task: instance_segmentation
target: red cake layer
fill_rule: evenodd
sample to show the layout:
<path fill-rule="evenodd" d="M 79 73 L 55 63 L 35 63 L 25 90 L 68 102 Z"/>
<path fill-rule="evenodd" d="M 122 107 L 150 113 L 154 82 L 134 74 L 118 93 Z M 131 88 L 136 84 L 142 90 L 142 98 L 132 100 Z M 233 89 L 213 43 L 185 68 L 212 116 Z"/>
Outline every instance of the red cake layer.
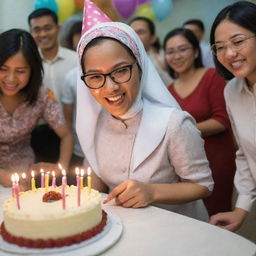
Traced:
<path fill-rule="evenodd" d="M 16 244 L 20 246 L 32 248 L 47 248 L 60 247 L 67 246 L 87 240 L 91 238 L 101 232 L 106 224 L 107 220 L 107 213 L 104 211 L 102 211 L 102 220 L 98 225 L 91 229 L 85 232 L 75 235 L 68 237 L 56 239 L 35 239 L 37 240 L 30 239 L 14 236 L 7 232 L 4 225 L 4 222 L 2 222 L 1 227 L 1 234 L 4 240 L 10 243 Z"/>

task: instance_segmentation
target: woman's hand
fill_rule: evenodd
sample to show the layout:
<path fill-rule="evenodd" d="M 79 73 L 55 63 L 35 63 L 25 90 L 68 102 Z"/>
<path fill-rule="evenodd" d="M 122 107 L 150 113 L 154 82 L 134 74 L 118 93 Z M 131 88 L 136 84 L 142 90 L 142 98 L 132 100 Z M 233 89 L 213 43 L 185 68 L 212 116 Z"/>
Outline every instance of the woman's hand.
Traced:
<path fill-rule="evenodd" d="M 4 186 L 5 187 L 10 187 L 12 186 L 11 177 L 11 173 L 3 169 L 0 169 L 0 185 Z"/>
<path fill-rule="evenodd" d="M 235 231 L 239 229 L 243 222 L 248 212 L 242 209 L 238 208 L 237 207 L 234 211 L 228 212 L 219 213 L 215 215 L 213 215 L 210 219 L 210 224 L 216 225 L 217 226 L 226 229 L 230 231 Z"/>
<path fill-rule="evenodd" d="M 148 205 L 153 202 L 153 190 L 151 186 L 151 184 L 148 184 L 134 180 L 129 179 L 114 188 L 113 190 L 104 201 L 104 203 L 106 203 L 115 198 L 116 204 L 125 207 L 130 208 L 128 207 L 137 208 L 144 207 Z"/>

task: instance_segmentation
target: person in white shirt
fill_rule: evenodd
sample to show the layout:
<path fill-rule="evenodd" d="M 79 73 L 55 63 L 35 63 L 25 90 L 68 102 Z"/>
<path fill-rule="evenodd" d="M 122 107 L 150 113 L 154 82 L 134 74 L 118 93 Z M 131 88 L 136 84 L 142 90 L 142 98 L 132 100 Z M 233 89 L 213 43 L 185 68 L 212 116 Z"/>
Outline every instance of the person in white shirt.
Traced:
<path fill-rule="evenodd" d="M 77 62 L 76 53 L 69 49 L 59 46 L 58 39 L 60 28 L 58 24 L 58 18 L 55 12 L 47 8 L 41 8 L 33 11 L 28 17 L 28 21 L 30 32 L 34 39 L 38 47 L 43 63 L 44 72 L 43 83 L 45 85 L 53 91 L 55 99 L 61 104 L 61 97 L 65 74 L 74 67 L 76 66 Z M 41 121 L 41 124 L 36 128 L 32 134 L 32 146 L 36 154 L 36 161 L 46 161 L 55 162 L 59 154 L 58 150 L 59 148 L 59 139 L 51 128 Z"/>
<path fill-rule="evenodd" d="M 202 56 L 202 60 L 204 67 L 215 67 L 213 60 L 211 49 L 209 43 L 203 40 L 203 38 L 205 30 L 204 25 L 202 21 L 198 19 L 193 19 L 186 21 L 183 25 L 183 27 L 192 31 L 196 36 L 200 43 L 201 54 Z"/>
<path fill-rule="evenodd" d="M 256 198 L 256 142 L 255 138 L 256 130 L 256 124 L 255 120 L 256 112 L 256 5 L 246 1 L 240 1 L 226 7 L 218 14 L 212 26 L 210 38 L 211 43 L 217 70 L 226 80 L 230 80 L 227 85 L 224 92 L 227 108 L 238 147 L 236 155 L 236 162 L 237 168 L 235 176 L 235 185 L 238 192 L 238 199 L 237 199 L 235 208 L 232 212 L 219 213 L 211 217 L 210 223 L 232 231 L 238 230 L 252 206 Z"/>
<path fill-rule="evenodd" d="M 165 85 L 168 86 L 172 83 L 172 79 L 168 73 L 166 69 L 166 65 L 164 61 L 164 55 L 162 50 L 160 48 L 156 53 L 154 46 L 154 44 L 159 42 L 159 40 L 156 35 L 155 32 L 155 26 L 153 22 L 149 19 L 145 17 L 141 17 L 140 16 L 133 18 L 129 23 L 129 24 L 139 36 L 150 59 L 152 61 L 158 72 Z"/>
<path fill-rule="evenodd" d="M 74 141 L 73 154 L 71 159 L 70 168 L 72 169 L 76 167 L 79 167 L 83 165 L 84 157 L 83 151 L 82 150 L 75 130 L 76 122 L 76 110 L 77 88 L 77 74 L 78 70 L 77 67 L 71 70 L 66 74 L 64 82 L 64 87 L 62 93 L 62 99 L 64 115 L 67 122 L 67 123 L 73 131 Z"/>

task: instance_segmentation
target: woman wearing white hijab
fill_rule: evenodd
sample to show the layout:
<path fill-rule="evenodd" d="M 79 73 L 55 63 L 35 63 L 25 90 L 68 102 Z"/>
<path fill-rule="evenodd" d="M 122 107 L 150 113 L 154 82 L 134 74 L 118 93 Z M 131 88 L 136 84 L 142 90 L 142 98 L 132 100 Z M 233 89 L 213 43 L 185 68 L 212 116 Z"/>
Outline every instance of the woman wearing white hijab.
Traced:
<path fill-rule="evenodd" d="M 133 30 L 126 24 L 114 22 L 107 22 L 95 26 L 86 32 L 79 42 L 78 49 L 81 77 L 78 81 L 77 102 L 77 133 L 84 152 L 93 170 L 93 187 L 102 192 L 110 192 L 105 203 L 115 198 L 116 203 L 125 207 L 144 207 L 150 204 L 156 204 L 161 207 L 192 217 L 203 220 L 208 220 L 206 211 L 200 199 L 209 195 L 213 188 L 213 183 L 210 171 L 203 147 L 203 142 L 191 116 L 180 110 L 178 105 L 168 92 L 157 72 L 148 58 L 141 41 Z"/>

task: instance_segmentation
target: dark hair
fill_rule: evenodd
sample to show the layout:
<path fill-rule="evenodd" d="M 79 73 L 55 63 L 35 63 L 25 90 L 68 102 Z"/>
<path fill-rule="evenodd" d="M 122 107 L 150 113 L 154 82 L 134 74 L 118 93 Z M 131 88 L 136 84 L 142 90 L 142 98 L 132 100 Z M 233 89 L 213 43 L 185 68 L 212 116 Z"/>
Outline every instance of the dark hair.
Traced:
<path fill-rule="evenodd" d="M 204 25 L 202 21 L 198 19 L 189 19 L 191 20 L 186 20 L 188 21 L 184 22 L 183 26 L 188 25 L 190 24 L 195 25 L 199 28 L 200 28 L 203 33 L 205 30 L 205 29 Z"/>
<path fill-rule="evenodd" d="M 215 32 L 218 25 L 224 20 L 228 20 L 246 29 L 252 31 L 255 35 L 256 31 L 256 5 L 250 2 L 245 1 L 241 1 L 230 5 L 221 10 L 215 19 L 211 28 L 210 37 L 210 43 L 212 46 L 215 42 Z M 216 68 L 218 72 L 224 79 L 229 80 L 231 79 L 235 76 L 230 72 L 220 63 L 215 55 L 213 56 Z"/>
<path fill-rule="evenodd" d="M 30 104 L 34 104 L 38 97 L 39 89 L 42 84 L 43 74 L 43 68 L 41 58 L 36 44 L 32 36 L 27 31 L 19 29 L 12 29 L 7 31 L 0 34 L 0 67 L 11 57 L 21 51 L 30 66 L 31 72 L 30 78 L 28 83 L 20 92 L 25 96 L 25 100 Z"/>
<path fill-rule="evenodd" d="M 55 12 L 47 8 L 41 8 L 34 10 L 28 17 L 28 23 L 30 27 L 31 18 L 32 19 L 33 19 L 44 16 L 48 16 L 52 17 L 53 20 L 56 25 L 58 25 L 58 18 Z"/>
<path fill-rule="evenodd" d="M 70 29 L 66 39 L 66 47 L 73 50 L 73 37 L 76 33 L 77 34 L 81 35 L 82 27 L 82 21 L 77 21 L 73 23 Z"/>
<path fill-rule="evenodd" d="M 92 47 L 101 43 L 106 40 L 112 40 L 117 42 L 125 48 L 127 52 L 131 55 L 134 60 L 136 60 L 136 58 L 131 49 L 124 44 L 118 40 L 114 38 L 110 37 L 97 37 L 95 38 L 89 42 L 85 48 L 81 59 L 81 63 L 80 63 L 82 68 L 83 74 L 84 72 L 83 62 L 84 56 L 85 54 L 88 49 Z M 141 69 L 139 65 L 138 64 L 139 69 Z"/>
<path fill-rule="evenodd" d="M 196 59 L 195 57 L 194 64 L 196 68 L 203 67 L 201 55 L 201 52 L 199 42 L 197 38 L 191 30 L 184 28 L 177 28 L 173 30 L 169 32 L 168 32 L 164 39 L 163 47 L 166 52 L 166 45 L 168 40 L 173 37 L 177 35 L 179 35 L 185 37 L 192 46 L 195 51 L 198 51 L 198 55 Z M 167 69 L 172 78 L 177 78 L 178 76 L 174 70 L 168 65 L 167 64 Z"/>
<path fill-rule="evenodd" d="M 130 21 L 128 24 L 131 25 L 133 22 L 138 21 L 145 21 L 143 22 L 147 23 L 147 25 L 151 34 L 151 35 L 155 35 L 155 26 L 153 22 L 148 18 L 139 16 L 138 16 L 136 17 L 135 17 L 131 20 Z"/>

